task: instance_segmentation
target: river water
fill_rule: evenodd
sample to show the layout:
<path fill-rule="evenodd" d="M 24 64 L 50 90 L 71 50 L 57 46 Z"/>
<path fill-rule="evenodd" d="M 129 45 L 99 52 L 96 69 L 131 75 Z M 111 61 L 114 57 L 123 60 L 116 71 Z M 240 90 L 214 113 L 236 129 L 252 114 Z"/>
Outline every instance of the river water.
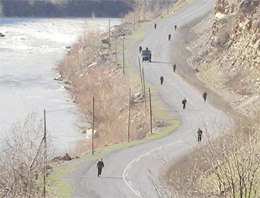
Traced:
<path fill-rule="evenodd" d="M 16 18 L 1 18 L 0 32 L 6 36 L 0 38 L 0 135 L 3 136 L 8 133 L 12 125 L 18 121 L 22 122 L 28 114 L 34 112 L 43 117 L 43 110 L 46 109 L 47 129 L 51 136 L 52 142 L 55 146 L 58 152 L 64 152 L 68 151 L 74 147 L 76 142 L 81 136 L 81 131 L 80 127 L 84 123 L 80 123 L 79 112 L 76 106 L 72 101 L 68 92 L 64 89 L 63 82 L 55 81 L 54 78 L 58 76 L 58 72 L 56 68 L 57 63 L 64 57 L 67 52 L 66 47 L 72 45 L 83 34 L 88 30 L 97 28 L 103 31 L 108 30 L 108 19 L 103 18 L 99 19 L 92 18 L 86 19 L 81 18 L 77 19 L 50 19 L 46 18 L 42 19 Z M 111 25 L 116 25 L 120 23 L 120 19 L 111 19 Z"/>

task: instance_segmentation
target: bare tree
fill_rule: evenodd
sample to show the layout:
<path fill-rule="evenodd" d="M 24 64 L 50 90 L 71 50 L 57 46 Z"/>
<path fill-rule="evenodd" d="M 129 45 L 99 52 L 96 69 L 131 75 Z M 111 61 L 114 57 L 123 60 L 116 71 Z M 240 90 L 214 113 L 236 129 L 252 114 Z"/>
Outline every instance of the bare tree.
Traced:
<path fill-rule="evenodd" d="M 239 129 L 242 131 L 235 131 L 234 133 L 224 134 L 218 138 L 212 138 L 208 137 L 207 144 L 197 146 L 191 154 L 182 159 L 176 164 L 168 170 L 166 175 L 170 175 L 168 181 L 168 187 L 170 188 L 174 195 L 173 197 L 230 197 L 235 198 L 240 197 L 242 198 L 259 197 L 260 177 L 260 160 L 259 135 L 251 129 L 249 134 L 248 131 L 250 129 Z M 241 134 L 245 130 L 249 135 L 246 136 Z"/>
<path fill-rule="evenodd" d="M 9 131 L 9 135 L 1 139 L 0 164 L 0 197 L 38 197 L 42 196 L 42 186 L 41 180 L 38 180 L 38 176 L 42 176 L 44 166 L 43 155 L 44 152 L 42 143 L 43 141 L 43 125 L 42 121 L 36 116 L 33 112 L 32 114 L 28 115 L 23 124 L 19 122 L 12 126 L 11 130 Z"/>

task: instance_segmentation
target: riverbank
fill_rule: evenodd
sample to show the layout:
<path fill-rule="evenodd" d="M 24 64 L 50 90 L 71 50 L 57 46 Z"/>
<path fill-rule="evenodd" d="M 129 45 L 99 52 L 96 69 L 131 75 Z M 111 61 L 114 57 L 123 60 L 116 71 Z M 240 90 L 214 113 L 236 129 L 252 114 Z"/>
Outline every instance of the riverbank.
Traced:
<path fill-rule="evenodd" d="M 79 137 L 79 133 L 76 125 L 77 121 L 77 108 L 70 98 L 69 95 L 63 87 L 62 83 L 53 79 L 59 74 L 55 68 L 58 61 L 61 60 L 66 53 L 66 47 L 76 41 L 78 36 L 84 32 L 84 25 L 86 21 L 82 19 L 31 19 L 27 18 L 19 19 L 14 18 L 10 19 L 3 18 L 3 23 L 0 27 L 0 32 L 6 36 L 0 39 L 0 49 L 1 53 L 0 60 L 0 96 L 0 106 L 1 110 L 0 121 L 0 131 L 1 137 L 7 137 L 11 132 L 12 126 L 19 122 L 23 123 L 27 116 L 33 112 L 42 118 L 44 108 L 46 111 L 48 135 L 56 147 L 55 152 L 65 152 L 75 145 L 72 140 Z"/>
<path fill-rule="evenodd" d="M 93 101 L 94 98 L 94 127 L 95 133 L 94 140 L 95 150 L 103 147 L 127 141 L 132 141 L 144 138 L 151 132 L 149 106 L 148 89 L 144 93 L 138 79 L 139 78 L 135 72 L 127 63 L 123 63 L 122 56 L 123 51 L 122 44 L 122 36 L 127 37 L 131 36 L 135 37 L 135 33 L 132 32 L 132 24 L 126 22 L 122 27 L 118 26 L 111 31 L 110 46 L 110 50 L 108 43 L 109 39 L 107 34 L 101 34 L 97 32 L 88 32 L 85 38 L 81 38 L 77 44 L 73 45 L 67 56 L 59 65 L 59 70 L 62 78 L 69 83 L 66 87 L 72 94 L 75 103 L 78 105 L 82 115 L 82 121 L 92 123 Z M 86 133 L 87 139 L 79 141 L 74 151 L 74 154 L 89 152 L 91 148 L 91 134 Z M 167 127 L 170 123 L 157 116 L 159 114 L 155 112 L 152 122 L 153 131 L 160 131 L 160 128 Z M 82 131 L 92 132 L 86 128 Z"/>

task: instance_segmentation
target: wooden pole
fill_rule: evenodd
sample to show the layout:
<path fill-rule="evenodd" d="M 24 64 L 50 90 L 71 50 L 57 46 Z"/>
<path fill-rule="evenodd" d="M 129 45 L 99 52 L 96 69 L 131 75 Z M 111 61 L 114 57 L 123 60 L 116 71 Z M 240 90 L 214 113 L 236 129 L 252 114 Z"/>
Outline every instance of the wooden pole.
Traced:
<path fill-rule="evenodd" d="M 46 112 L 44 109 L 44 168 L 43 183 L 44 183 L 43 186 L 44 184 L 43 189 L 43 197 L 45 198 L 46 196 L 46 184 L 47 168 L 47 139 L 46 135 L 47 137 L 46 133 L 47 135 L 46 124 Z"/>
<path fill-rule="evenodd" d="M 134 17 L 133 25 L 133 29 L 135 32 L 135 12 L 133 13 Z"/>
<path fill-rule="evenodd" d="M 108 43 L 109 49 L 110 51 L 110 47 L 111 43 L 110 45 L 111 37 L 110 24 L 110 17 L 109 20 L 109 34 Z"/>
<path fill-rule="evenodd" d="M 121 31 L 121 35 L 123 35 L 123 25 L 122 27 L 123 23 L 122 14 L 121 12 L 121 26 L 120 24 L 121 28 L 120 27 Z"/>
<path fill-rule="evenodd" d="M 115 57 L 116 67 L 118 64 L 117 51 L 117 34 L 115 37 Z"/>
<path fill-rule="evenodd" d="M 129 88 L 129 106 L 128 121 L 128 126 L 127 139 L 128 143 L 130 139 L 130 111 L 131 107 L 130 109 L 131 103 L 131 88 Z"/>
<path fill-rule="evenodd" d="M 140 75 L 141 81 L 142 92 L 144 92 L 143 89 L 143 78 L 141 66 L 140 58 L 138 55 L 138 62 Z"/>
<path fill-rule="evenodd" d="M 123 37 L 122 43 L 123 45 L 123 74 L 125 74 L 125 59 L 124 46 L 124 35 Z"/>
<path fill-rule="evenodd" d="M 91 153 L 93 156 L 94 152 L 94 96 L 93 98 L 93 102 L 92 117 L 92 129 L 91 144 Z"/>
<path fill-rule="evenodd" d="M 152 107 L 151 96 L 151 92 L 149 87 L 149 96 L 150 110 L 150 125 L 151 135 L 152 133 Z"/>
<path fill-rule="evenodd" d="M 145 107 L 146 109 L 146 93 L 145 89 L 146 91 L 145 85 L 145 81 L 144 68 L 142 68 L 143 84 L 143 88 L 144 92 L 142 93 L 144 93 Z"/>

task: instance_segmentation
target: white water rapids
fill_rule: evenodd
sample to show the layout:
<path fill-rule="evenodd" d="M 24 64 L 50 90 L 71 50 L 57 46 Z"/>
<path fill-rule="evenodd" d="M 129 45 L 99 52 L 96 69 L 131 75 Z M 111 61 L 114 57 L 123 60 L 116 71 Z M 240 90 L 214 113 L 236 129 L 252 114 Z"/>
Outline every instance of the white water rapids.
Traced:
<path fill-rule="evenodd" d="M 39 116 L 43 116 L 43 110 L 46 109 L 47 125 L 48 132 L 50 132 L 52 141 L 56 148 L 60 152 L 65 152 L 73 148 L 76 142 L 81 136 L 79 113 L 76 106 L 72 101 L 68 92 L 64 89 L 63 82 L 55 81 L 54 78 L 58 76 L 58 72 L 56 68 L 57 63 L 64 57 L 67 52 L 66 47 L 72 45 L 88 28 L 98 28 L 102 30 L 107 30 L 108 26 L 108 19 L 37 19 L 5 18 L 1 20 L 0 31 L 6 37 L 0 37 L 0 135 L 3 136 L 10 130 L 11 126 L 19 120 L 22 122 L 27 115 L 32 112 L 36 112 Z M 115 25 L 120 23 L 120 19 L 111 19 L 111 25 Z"/>

